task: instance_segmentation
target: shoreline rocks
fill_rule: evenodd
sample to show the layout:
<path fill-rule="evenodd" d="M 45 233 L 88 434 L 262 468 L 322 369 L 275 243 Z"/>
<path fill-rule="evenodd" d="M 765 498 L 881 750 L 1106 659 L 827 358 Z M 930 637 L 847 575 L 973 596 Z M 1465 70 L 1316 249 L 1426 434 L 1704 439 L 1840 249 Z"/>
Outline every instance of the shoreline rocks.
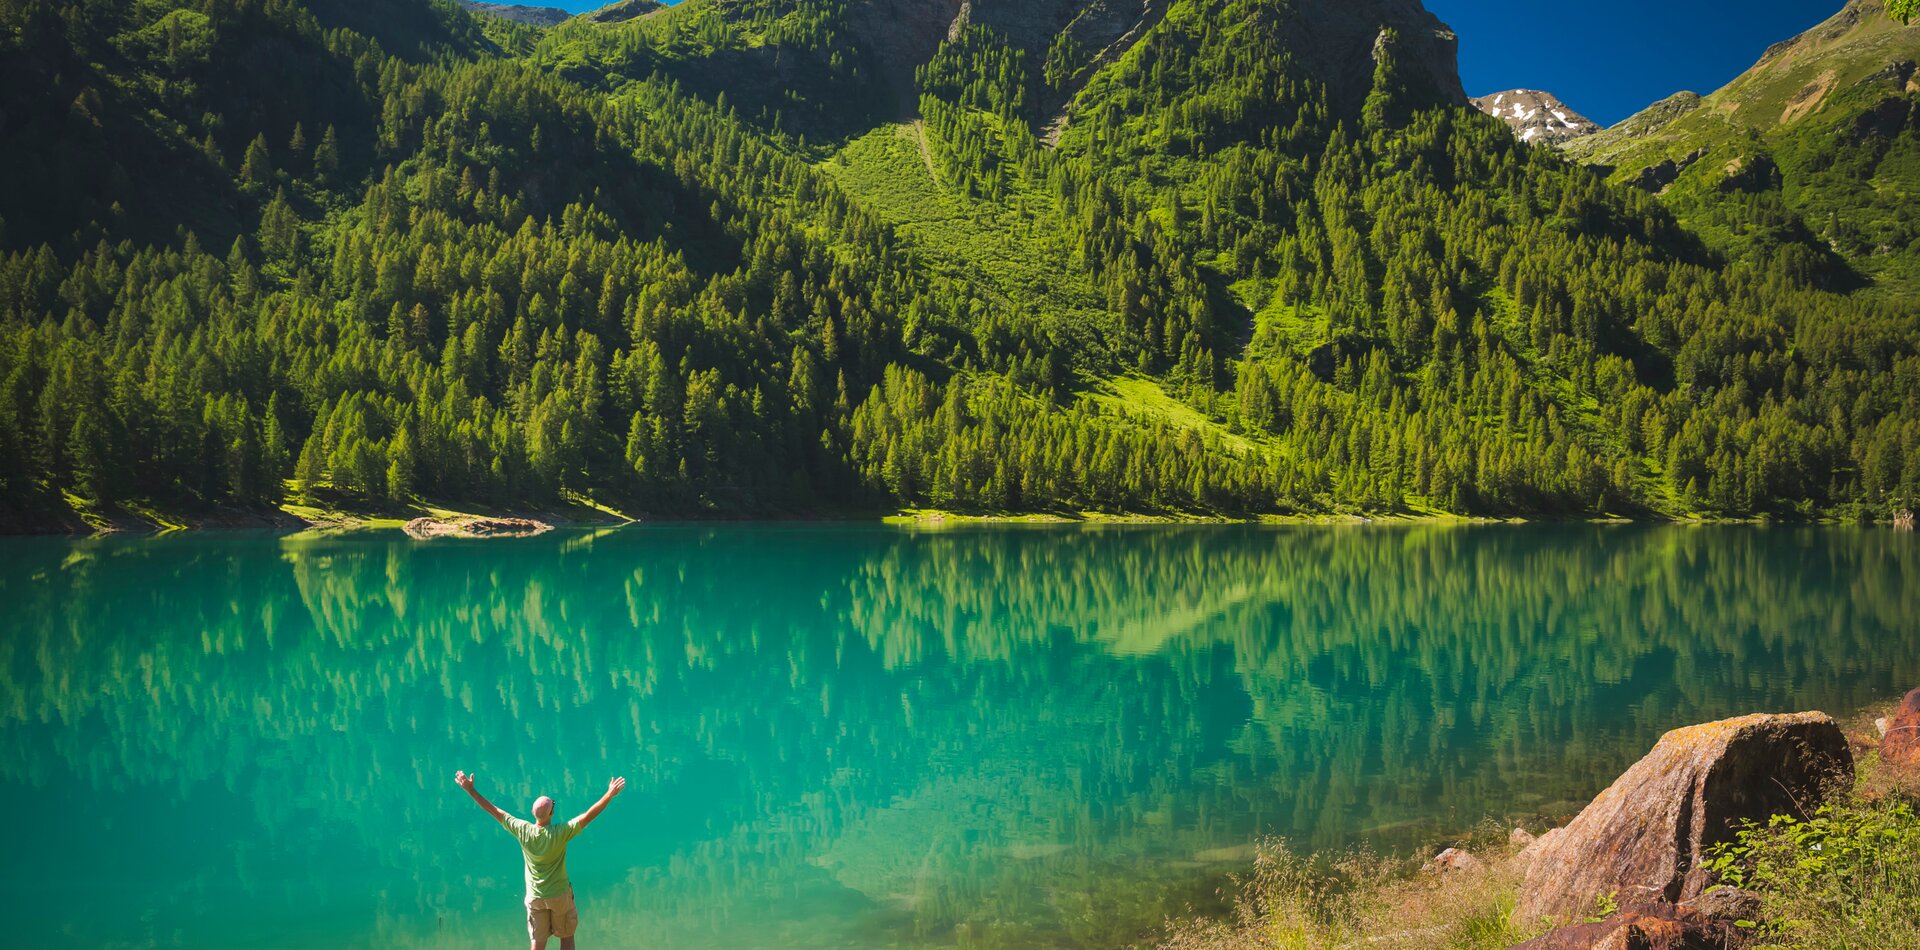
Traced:
<path fill-rule="evenodd" d="M 403 529 L 408 536 L 418 540 L 447 537 L 462 538 L 500 538 L 531 537 L 553 530 L 551 524 L 531 519 L 519 518 L 460 518 L 446 519 L 423 517 L 408 521 Z"/>
<path fill-rule="evenodd" d="M 1449 847 L 1441 852 L 1423 866 L 1422 870 L 1426 873 L 1443 873 L 1480 870 L 1484 864 L 1471 853 L 1459 848 Z"/>
<path fill-rule="evenodd" d="M 1688 906 L 1657 902 L 1649 902 L 1619 910 L 1601 920 L 1564 927 L 1518 945 L 1512 950 L 1723 950 L 1739 945 L 1739 929 L 1729 920 L 1708 915 Z"/>
<path fill-rule="evenodd" d="M 1517 914 L 1524 918 L 1576 919 L 1598 899 L 1612 893 L 1623 906 L 1674 905 L 1699 897 L 1708 888 L 1707 855 L 1714 845 L 1732 840 L 1740 820 L 1764 822 L 1774 814 L 1811 814 L 1835 780 L 1851 776 L 1854 761 L 1839 725 L 1822 712 L 1775 715 L 1758 714 L 1672 730 L 1563 829 L 1543 837 L 1524 852 L 1527 870 Z M 1649 927 L 1671 930 L 1675 921 L 1662 916 L 1663 923 Z M 1550 943 L 1540 947 L 1572 946 Z"/>
<path fill-rule="evenodd" d="M 1882 760 L 1891 765 L 1903 768 L 1920 767 L 1920 687 L 1905 694 L 1897 709 L 1886 718 L 1879 747 Z"/>

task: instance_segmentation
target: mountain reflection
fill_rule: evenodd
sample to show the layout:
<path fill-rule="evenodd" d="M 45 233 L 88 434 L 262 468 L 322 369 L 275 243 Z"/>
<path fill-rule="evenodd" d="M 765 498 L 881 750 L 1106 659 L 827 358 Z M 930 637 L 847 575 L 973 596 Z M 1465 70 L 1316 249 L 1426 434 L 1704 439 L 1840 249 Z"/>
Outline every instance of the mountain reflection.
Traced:
<path fill-rule="evenodd" d="M 1256 834 L 1282 834 L 1304 845 L 1403 847 L 1483 817 L 1570 811 L 1671 726 L 1756 709 L 1849 708 L 1920 681 L 1920 549 L 1912 535 L 1852 529 L 1547 527 L 961 529 L 930 533 L 861 527 L 719 526 L 560 532 L 530 541 L 417 543 L 383 536 L 4 540 L 0 806 L 86 808 L 100 824 L 27 833 L 49 864 L 4 872 L 8 883 L 88 911 L 31 938 L 36 945 L 186 944 L 211 908 L 245 897 L 237 943 L 456 946 L 513 933 L 519 884 L 512 844 L 450 786 L 454 768 L 477 769 L 484 790 L 514 812 L 544 791 L 577 812 L 617 773 L 630 787 L 570 860 L 591 932 L 671 945 L 1122 944 L 1209 893 Z"/>

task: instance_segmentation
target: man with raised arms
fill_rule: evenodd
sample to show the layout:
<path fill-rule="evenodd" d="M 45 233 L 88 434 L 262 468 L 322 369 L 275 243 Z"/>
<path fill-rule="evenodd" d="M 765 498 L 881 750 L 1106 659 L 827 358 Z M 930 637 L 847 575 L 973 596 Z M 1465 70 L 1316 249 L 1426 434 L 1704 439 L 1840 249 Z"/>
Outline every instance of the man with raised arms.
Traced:
<path fill-rule="evenodd" d="M 550 935 L 560 937 L 561 950 L 574 950 L 578 913 L 565 865 L 566 848 L 570 840 L 584 830 L 624 788 L 624 778 L 612 778 L 604 795 L 586 811 L 563 825 L 552 825 L 555 802 L 544 794 L 532 803 L 532 823 L 504 813 L 474 788 L 474 776 L 457 770 L 455 783 L 467 792 L 479 806 L 516 837 L 522 849 L 525 872 L 525 896 L 528 930 L 532 950 L 544 950 Z"/>

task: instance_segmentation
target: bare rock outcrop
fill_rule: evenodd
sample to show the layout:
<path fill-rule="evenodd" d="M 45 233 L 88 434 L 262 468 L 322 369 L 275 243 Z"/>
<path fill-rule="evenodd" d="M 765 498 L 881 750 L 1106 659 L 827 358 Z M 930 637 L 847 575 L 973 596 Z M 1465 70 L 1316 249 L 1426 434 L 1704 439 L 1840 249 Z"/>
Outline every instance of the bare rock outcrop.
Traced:
<path fill-rule="evenodd" d="M 1675 904 L 1701 895 L 1710 883 L 1705 865 L 1710 847 L 1732 839 L 1738 821 L 1764 821 L 1774 814 L 1811 814 L 1834 781 L 1852 775 L 1852 757 L 1840 727 L 1823 712 L 1773 715 L 1757 714 L 1673 730 L 1557 834 L 1544 837 L 1532 847 L 1517 914 L 1522 918 L 1572 918 L 1585 912 L 1596 898 L 1611 893 L 1627 907 L 1653 901 Z"/>
<path fill-rule="evenodd" d="M 1681 173 L 1707 156 L 1711 150 L 1709 146 L 1702 146 L 1682 157 L 1665 159 L 1644 169 L 1632 184 L 1650 192 L 1659 193 L 1676 181 Z"/>
<path fill-rule="evenodd" d="M 590 21 L 601 23 L 618 23 L 648 15 L 663 9 L 665 5 L 657 0 L 622 0 L 603 7 L 585 15 Z"/>
<path fill-rule="evenodd" d="M 478 538 L 532 537 L 550 531 L 553 526 L 544 522 L 521 518 L 443 518 L 422 517 L 411 520 L 403 528 L 410 537 L 421 540 L 445 537 Z"/>
<path fill-rule="evenodd" d="M 1457 72 L 1458 36 L 1421 4 L 1397 0 L 1303 0 L 1291 6 L 1296 18 L 1293 27 L 1302 39 L 1296 52 L 1329 86 L 1329 96 L 1337 108 L 1356 112 L 1370 89 L 1382 30 L 1391 28 L 1399 37 L 1395 52 L 1419 84 L 1429 87 L 1438 100 L 1450 105 L 1466 105 L 1468 101 Z M 1374 50 L 1363 58 L 1355 53 Z"/>
<path fill-rule="evenodd" d="M 556 25 L 572 16 L 566 11 L 558 8 L 515 4 L 503 4 L 483 2 L 476 0 L 462 0 L 462 5 L 473 11 L 524 24 L 546 27 Z"/>
<path fill-rule="evenodd" d="M 1899 706 L 1887 719 L 1879 748 L 1883 762 L 1903 768 L 1920 767 L 1920 688 L 1916 688 L 1905 695 Z"/>

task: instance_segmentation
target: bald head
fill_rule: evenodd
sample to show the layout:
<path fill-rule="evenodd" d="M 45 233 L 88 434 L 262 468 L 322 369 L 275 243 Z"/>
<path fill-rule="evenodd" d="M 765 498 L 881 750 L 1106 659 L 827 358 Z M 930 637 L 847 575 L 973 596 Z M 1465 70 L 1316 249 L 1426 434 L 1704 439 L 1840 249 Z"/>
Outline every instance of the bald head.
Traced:
<path fill-rule="evenodd" d="M 536 799 L 532 806 L 532 813 L 537 823 L 545 823 L 550 820 L 554 809 L 554 800 L 544 795 Z"/>

